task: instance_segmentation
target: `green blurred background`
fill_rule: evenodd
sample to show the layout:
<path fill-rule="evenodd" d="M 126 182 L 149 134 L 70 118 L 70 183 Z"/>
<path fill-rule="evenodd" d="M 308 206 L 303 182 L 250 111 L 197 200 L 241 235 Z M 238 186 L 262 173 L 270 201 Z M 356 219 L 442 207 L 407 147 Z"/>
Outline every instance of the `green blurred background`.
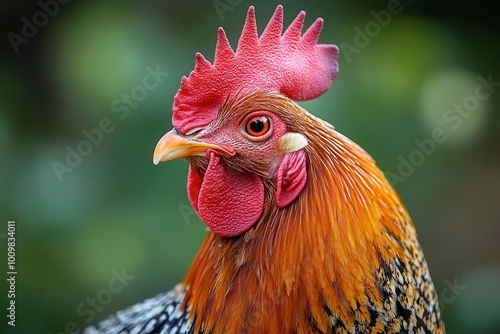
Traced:
<path fill-rule="evenodd" d="M 199 1 L 137 0 L 133 1 L 75 1 L 50 7 L 53 18 L 39 14 L 43 6 L 36 2 L 3 1 L 0 6 L 2 34 L 0 66 L 0 240 L 1 276 L 0 285 L 1 333 L 63 333 L 74 325 L 85 326 L 125 307 L 166 290 L 181 280 L 207 231 L 191 209 L 185 192 L 187 168 L 185 160 L 153 166 L 152 153 L 156 142 L 171 126 L 171 104 L 182 76 L 193 70 L 195 52 L 199 51 L 212 61 L 218 25 L 224 27 L 231 42 L 235 47 L 249 4 L 255 5 L 260 32 L 279 1 Z M 302 8 L 307 12 L 307 26 L 319 15 L 326 20 L 320 42 L 341 45 L 340 74 L 329 93 L 313 101 L 302 103 L 309 111 L 333 124 L 337 129 L 364 147 L 385 172 L 397 174 L 403 160 L 417 162 L 405 178 L 394 184 L 413 217 L 437 288 L 448 333 L 500 333 L 500 142 L 499 87 L 487 98 L 474 105 L 478 76 L 500 82 L 498 13 L 485 2 L 423 1 L 402 1 L 385 27 L 375 22 L 374 14 L 387 9 L 395 2 L 379 1 L 348 2 L 344 1 L 284 1 L 286 26 Z M 6 325 L 6 220 L 16 219 L 17 255 L 16 328 Z M 69 172 L 56 176 L 54 162 L 64 164 L 69 150 L 79 148 L 89 153 Z M 448 138 L 429 155 L 421 154 L 415 141 L 425 142 L 436 128 L 442 128 Z M 103 119 L 109 119 L 111 132 L 102 134 L 99 144 L 84 148 L 84 132 L 98 128 Z M 121 292 L 108 295 L 107 288 L 116 271 L 136 277 L 126 283 Z M 141 89 L 149 68 L 169 72 L 153 90 Z M 469 102 L 470 114 L 446 121 L 449 107 Z M 24 30 L 30 37 L 21 41 L 25 18 L 40 25 L 36 32 Z M 141 98 L 127 107 L 121 96 L 132 93 Z M 88 298 L 99 298 L 92 314 Z M 18 44 L 13 48 L 11 33 L 18 35 Z"/>

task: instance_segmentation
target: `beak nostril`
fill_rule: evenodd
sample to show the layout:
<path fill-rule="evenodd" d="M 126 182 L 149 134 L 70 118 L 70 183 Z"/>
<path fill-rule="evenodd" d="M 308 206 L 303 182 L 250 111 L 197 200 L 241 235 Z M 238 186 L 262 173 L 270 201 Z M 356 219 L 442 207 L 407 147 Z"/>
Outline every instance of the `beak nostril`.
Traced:
<path fill-rule="evenodd" d="M 212 149 L 226 153 L 230 156 L 232 156 L 236 153 L 214 144 L 204 142 L 190 139 L 178 134 L 177 130 L 174 128 L 160 139 L 155 148 L 153 156 L 153 163 L 157 164 L 161 161 L 169 161 L 194 155 L 205 156 L 208 150 Z"/>
<path fill-rule="evenodd" d="M 197 127 L 195 128 L 194 128 L 190 130 L 185 133 L 185 136 L 190 137 L 194 136 L 198 134 L 203 130 L 204 130 L 204 127 Z"/>

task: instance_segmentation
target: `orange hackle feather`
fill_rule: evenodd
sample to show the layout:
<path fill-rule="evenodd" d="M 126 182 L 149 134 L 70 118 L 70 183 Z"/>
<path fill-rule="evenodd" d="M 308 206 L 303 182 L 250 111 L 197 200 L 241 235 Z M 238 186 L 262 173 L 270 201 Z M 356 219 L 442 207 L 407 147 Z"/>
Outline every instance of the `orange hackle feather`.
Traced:
<path fill-rule="evenodd" d="M 310 144 L 306 147 L 308 183 L 296 201 L 281 210 L 275 204 L 275 186 L 271 179 L 265 179 L 266 202 L 263 214 L 255 226 L 241 237 L 226 238 L 209 233 L 184 280 L 184 284 L 189 287 L 184 303 L 196 317 L 195 331 L 222 333 L 260 332 L 275 333 L 310 332 L 312 323 L 322 332 L 327 332 L 333 316 L 341 320 L 347 328 L 353 328 L 355 321 L 363 320 L 370 324 L 369 301 L 375 308 L 384 309 L 381 291 L 376 273 L 383 263 L 391 263 L 396 259 L 407 259 L 418 246 L 411 221 L 399 198 L 369 155 L 354 143 L 334 130 L 331 125 L 311 115 L 287 98 L 279 94 L 256 92 L 227 104 L 221 109 L 221 114 L 226 113 L 226 109 L 243 110 L 249 105 L 265 106 L 270 111 L 277 114 L 287 125 L 290 131 L 305 134 Z M 196 157 L 190 164 L 202 172 L 203 166 Z M 372 325 L 375 332 L 384 328 L 381 323 Z"/>

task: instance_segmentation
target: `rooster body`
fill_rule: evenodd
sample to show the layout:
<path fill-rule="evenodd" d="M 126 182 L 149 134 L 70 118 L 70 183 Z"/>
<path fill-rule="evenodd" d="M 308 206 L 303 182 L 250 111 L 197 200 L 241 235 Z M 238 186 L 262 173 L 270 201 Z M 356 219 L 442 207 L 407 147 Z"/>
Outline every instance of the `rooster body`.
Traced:
<path fill-rule="evenodd" d="M 298 84 L 295 77 L 276 88 L 268 77 L 255 87 L 246 82 L 235 82 L 224 78 L 217 90 L 208 91 L 204 104 L 189 90 L 197 83 L 197 74 L 224 67 L 221 58 L 236 59 L 229 51 L 220 29 L 215 64 L 209 68 L 198 55 L 195 70 L 183 83 L 174 103 L 174 129 L 161 139 L 155 151 L 155 163 L 185 157 L 189 161 L 188 196 L 199 216 L 212 230 L 205 239 L 184 280 L 171 291 L 132 307 L 88 329 L 86 333 L 444 333 L 435 290 L 411 220 L 399 198 L 369 155 L 357 145 L 339 133 L 329 124 L 311 115 L 291 99 L 309 99 L 326 91 L 337 74 L 336 60 L 339 51 L 332 46 L 317 45 L 317 51 L 286 42 L 304 22 L 302 12 L 281 38 L 282 8 L 278 7 L 270 23 L 257 43 L 248 37 L 256 35 L 253 7 L 249 12 L 237 52 L 244 56 L 244 43 L 266 48 L 266 40 L 274 40 L 278 31 L 282 45 L 279 49 L 306 50 L 318 53 L 308 59 L 309 67 L 313 59 L 327 63 L 325 78 L 316 79 L 318 85 L 292 90 L 289 83 Z M 322 21 L 317 21 L 301 38 L 317 41 Z M 218 100 L 214 107 L 205 102 Z M 226 95 L 224 89 L 230 86 L 232 90 Z M 209 94 L 223 95 L 216 98 Z"/>

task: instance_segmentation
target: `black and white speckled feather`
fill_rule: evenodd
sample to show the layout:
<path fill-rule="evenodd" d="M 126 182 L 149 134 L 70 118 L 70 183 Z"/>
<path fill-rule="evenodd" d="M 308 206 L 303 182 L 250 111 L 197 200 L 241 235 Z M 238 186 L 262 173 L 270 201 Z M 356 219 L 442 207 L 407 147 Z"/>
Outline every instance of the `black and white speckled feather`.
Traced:
<path fill-rule="evenodd" d="M 180 284 L 169 292 L 164 293 L 138 304 L 132 306 L 125 310 L 121 311 L 93 326 L 87 328 L 83 330 L 82 334 L 184 334 L 193 333 L 193 319 L 189 319 L 189 309 L 180 310 L 180 308 L 186 292 Z"/>

